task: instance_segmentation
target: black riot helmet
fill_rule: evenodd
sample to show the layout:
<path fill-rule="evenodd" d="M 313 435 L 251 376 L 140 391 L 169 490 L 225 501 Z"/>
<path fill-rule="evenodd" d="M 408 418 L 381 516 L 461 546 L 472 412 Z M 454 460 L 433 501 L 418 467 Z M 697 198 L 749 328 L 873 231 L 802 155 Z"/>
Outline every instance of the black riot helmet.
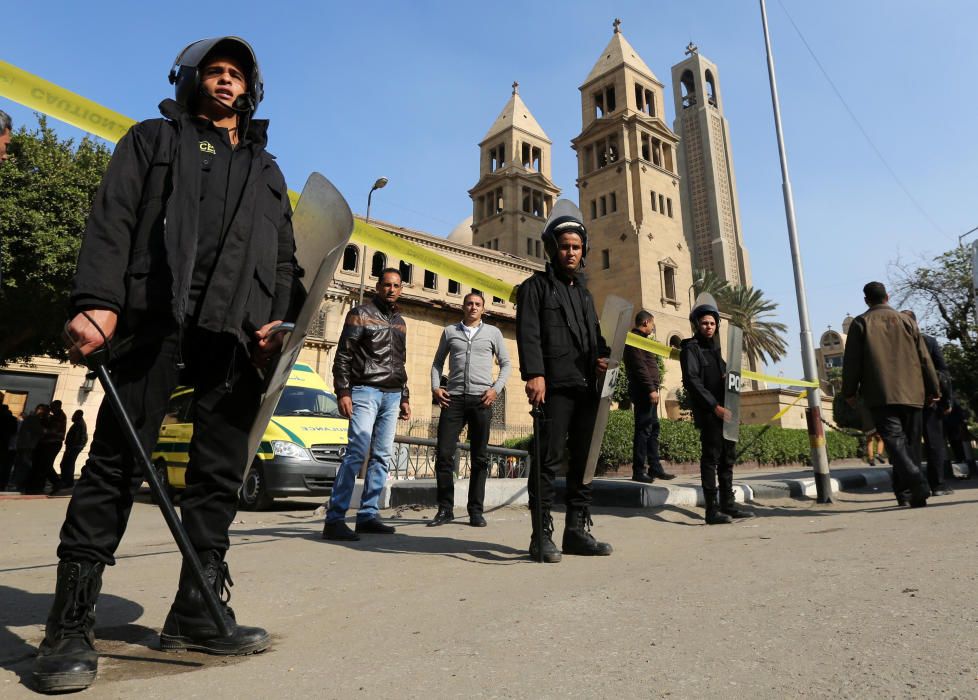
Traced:
<path fill-rule="evenodd" d="M 705 292 L 698 295 L 695 302 L 689 317 L 694 333 L 698 331 L 698 325 L 699 321 L 703 316 L 710 315 L 715 319 L 718 332 L 720 324 L 720 315 L 717 303 L 713 296 Z"/>
<path fill-rule="evenodd" d="M 199 94 L 201 87 L 201 76 L 200 69 L 209 56 L 219 54 L 239 59 L 242 63 L 248 85 L 247 92 L 236 100 L 234 110 L 243 114 L 252 115 L 263 98 L 263 83 L 260 68 L 253 49 L 247 41 L 237 36 L 226 36 L 199 40 L 190 44 L 179 53 L 175 60 L 168 77 L 171 84 L 175 85 L 175 100 L 185 108 L 190 108 Z"/>
<path fill-rule="evenodd" d="M 588 235 L 583 222 L 583 216 L 579 208 L 568 199 L 560 199 L 556 203 L 546 224 L 542 236 L 545 251 L 548 259 L 553 260 L 557 253 L 559 236 L 564 233 L 575 233 L 581 237 L 583 250 L 580 267 L 584 267 L 589 247 Z"/>

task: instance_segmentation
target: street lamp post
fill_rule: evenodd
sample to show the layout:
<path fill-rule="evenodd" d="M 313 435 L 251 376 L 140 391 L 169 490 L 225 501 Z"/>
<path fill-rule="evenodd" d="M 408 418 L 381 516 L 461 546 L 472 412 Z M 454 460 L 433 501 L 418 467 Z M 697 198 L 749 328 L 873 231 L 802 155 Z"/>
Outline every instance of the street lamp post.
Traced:
<path fill-rule="evenodd" d="M 770 86 L 783 183 L 782 187 L 794 276 L 800 327 L 800 335 L 803 365 L 806 380 L 814 382 L 818 380 L 800 253 L 795 221 L 794 206 L 782 129 L 779 100 L 777 90 L 773 57 L 768 28 L 765 0 L 759 0 L 765 44 Z M 818 503 L 832 503 L 832 488 L 825 444 L 824 430 L 821 419 L 821 391 L 817 386 L 809 389 L 807 418 L 812 460 Z"/>
<path fill-rule="evenodd" d="M 368 199 L 365 219 L 365 223 L 369 224 L 370 218 L 370 210 L 372 195 L 373 192 L 386 186 L 389 181 L 387 177 L 381 177 L 376 180 L 368 194 Z M 361 262 L 361 276 L 359 292 L 359 304 L 363 304 L 365 288 L 365 273 L 367 262 L 367 248 L 364 244 L 363 255 Z"/>

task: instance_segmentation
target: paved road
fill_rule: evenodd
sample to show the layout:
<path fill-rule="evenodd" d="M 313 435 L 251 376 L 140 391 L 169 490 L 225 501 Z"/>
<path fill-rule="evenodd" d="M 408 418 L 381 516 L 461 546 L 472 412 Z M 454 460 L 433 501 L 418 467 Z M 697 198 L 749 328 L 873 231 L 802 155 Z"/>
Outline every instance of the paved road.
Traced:
<path fill-rule="evenodd" d="M 242 513 L 233 528 L 234 605 L 242 622 L 266 625 L 277 639 L 271 652 L 242 659 L 223 659 L 190 653 L 171 655 L 156 651 L 156 637 L 175 588 L 179 559 L 158 514 L 149 503 L 138 504 L 117 565 L 106 573 L 97 632 L 104 655 L 98 682 L 85 698 L 488 697 L 866 698 L 978 697 L 976 612 L 978 488 L 967 484 L 923 510 L 899 509 L 882 493 L 840 494 L 835 504 L 821 507 L 808 500 L 765 501 L 756 508 L 760 518 L 728 526 L 701 526 L 701 511 L 677 507 L 596 512 L 596 533 L 616 545 L 615 555 L 605 559 L 567 558 L 559 565 L 531 564 L 523 554 L 529 538 L 529 516 L 523 509 L 507 508 L 489 513 L 490 527 L 476 530 L 459 523 L 435 529 L 423 527 L 434 512 L 408 510 L 393 517 L 400 532 L 347 545 L 322 542 L 314 501 L 294 501 L 269 514 Z M 28 697 L 30 657 L 40 639 L 53 581 L 56 532 L 66 501 L 44 499 L 0 502 L 0 531 L 5 539 L 0 574 L 0 697 Z"/>

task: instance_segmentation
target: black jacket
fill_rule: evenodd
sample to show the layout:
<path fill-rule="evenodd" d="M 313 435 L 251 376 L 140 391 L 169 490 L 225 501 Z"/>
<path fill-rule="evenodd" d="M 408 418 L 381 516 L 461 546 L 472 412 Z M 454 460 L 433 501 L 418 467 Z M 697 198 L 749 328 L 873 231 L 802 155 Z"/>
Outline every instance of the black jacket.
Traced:
<path fill-rule="evenodd" d="M 582 325 L 575 319 L 569 296 L 569 285 L 557 277 L 549 264 L 546 270 L 536 272 L 518 287 L 516 309 L 517 339 L 521 376 L 524 381 L 540 376 L 544 377 L 548 388 L 577 388 L 586 387 L 596 391 L 596 362 L 599 357 L 607 357 L 611 354 L 601 334 L 592 296 L 577 278 L 584 296 L 584 317 Z"/>
<path fill-rule="evenodd" d="M 71 295 L 73 309 L 106 308 L 120 312 L 120 327 L 136 335 L 144 331 L 143 320 L 170 316 L 182 325 L 187 317 L 189 288 L 196 256 L 200 177 L 199 137 L 189 115 L 174 100 L 165 100 L 159 107 L 165 118 L 136 123 L 118 143 L 95 199 L 86 227 Z M 207 330 L 230 333 L 246 344 L 251 341 L 251 332 L 272 320 L 288 318 L 295 268 L 291 210 L 284 178 L 273 157 L 265 151 L 267 120 L 252 120 L 240 148 L 249 148 L 254 155 L 240 204 L 229 227 L 201 307 L 199 325 Z"/>
<path fill-rule="evenodd" d="M 698 422 L 713 412 L 717 405 L 722 405 L 724 398 L 724 376 L 726 372 L 726 364 L 721 355 L 720 349 L 713 339 L 706 339 L 697 334 L 693 337 L 683 340 L 680 347 L 680 363 L 683 385 L 693 409 L 694 419 Z"/>
<path fill-rule="evenodd" d="M 87 427 L 83 419 L 78 421 L 74 422 L 68 430 L 64 441 L 65 447 L 82 449 L 87 444 L 88 440 Z"/>
<path fill-rule="evenodd" d="M 628 387 L 630 395 L 633 401 L 640 399 L 649 400 L 649 394 L 659 390 L 660 384 L 660 375 L 657 357 L 651 353 L 636 347 L 625 345 L 623 357 L 628 379 Z M 644 337 L 649 337 L 636 327 L 631 331 Z"/>
<path fill-rule="evenodd" d="M 350 395 L 353 386 L 364 385 L 384 389 L 398 389 L 401 393 L 402 401 L 407 401 L 409 397 L 405 364 L 406 358 L 406 324 L 396 308 L 388 305 L 385 300 L 376 297 L 370 301 L 354 308 L 347 314 L 336 350 L 333 367 L 334 389 L 338 396 Z"/>
<path fill-rule="evenodd" d="M 933 363 L 938 376 L 941 398 L 938 407 L 942 414 L 951 407 L 954 398 L 950 372 L 938 342 L 933 336 L 921 333 L 922 338 Z"/>

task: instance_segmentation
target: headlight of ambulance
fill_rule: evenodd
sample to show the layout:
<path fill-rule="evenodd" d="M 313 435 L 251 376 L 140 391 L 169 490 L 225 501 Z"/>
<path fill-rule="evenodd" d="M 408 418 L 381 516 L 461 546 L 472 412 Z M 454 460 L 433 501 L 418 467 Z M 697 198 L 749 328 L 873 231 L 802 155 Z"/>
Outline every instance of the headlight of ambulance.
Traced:
<path fill-rule="evenodd" d="M 279 440 L 273 440 L 271 443 L 273 454 L 277 456 L 308 461 L 312 459 L 309 451 L 305 448 L 292 442 Z"/>

